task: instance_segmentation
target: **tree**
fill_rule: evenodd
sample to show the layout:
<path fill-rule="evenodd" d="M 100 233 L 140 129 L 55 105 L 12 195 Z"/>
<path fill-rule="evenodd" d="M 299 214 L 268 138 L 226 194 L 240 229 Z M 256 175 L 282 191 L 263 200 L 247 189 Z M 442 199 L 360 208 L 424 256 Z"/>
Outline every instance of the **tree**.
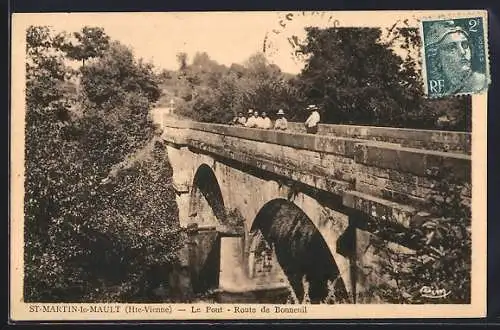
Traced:
<path fill-rule="evenodd" d="M 187 53 L 183 52 L 179 52 L 176 57 L 179 64 L 179 69 L 180 71 L 184 71 L 187 68 L 188 64 L 187 65 L 188 58 Z"/>
<path fill-rule="evenodd" d="M 75 234 L 77 225 L 72 216 L 73 212 L 78 212 L 78 205 L 71 209 L 67 208 L 73 196 L 76 181 L 81 177 L 82 171 L 79 160 L 85 157 L 72 140 L 64 139 L 71 130 L 70 115 L 71 98 L 64 94 L 63 87 L 71 72 L 64 64 L 64 58 L 57 47 L 58 43 L 48 27 L 31 26 L 27 29 L 26 102 L 26 118 L 25 135 L 26 139 L 25 156 L 26 162 L 24 218 L 25 230 L 25 248 L 24 252 L 25 268 L 25 284 L 24 297 L 25 301 L 59 299 L 65 289 L 71 289 L 75 280 L 74 268 L 67 267 L 67 261 L 79 253 L 77 238 Z M 67 221 L 61 221 L 67 215 Z"/>
<path fill-rule="evenodd" d="M 236 74 L 238 79 L 244 76 L 246 71 L 246 69 L 243 65 L 235 63 L 234 63 L 230 65 L 229 71 Z"/>
<path fill-rule="evenodd" d="M 112 42 L 106 54 L 97 62 L 81 69 L 82 75 L 81 82 L 87 99 L 98 107 L 109 108 L 110 105 L 115 106 L 123 103 L 125 94 L 130 93 L 136 93 L 147 98 L 149 102 L 154 102 L 159 98 L 160 92 L 158 85 L 159 81 L 152 71 L 152 66 L 141 61 L 136 62 L 132 53 L 128 48 L 117 42 Z"/>
<path fill-rule="evenodd" d="M 149 116 L 150 107 L 160 96 L 157 78 L 150 65 L 135 60 L 131 50 L 117 42 L 112 42 L 107 53 L 95 62 L 80 69 L 86 111 L 78 123 L 79 129 L 83 133 L 80 142 L 87 155 L 85 162 L 97 168 L 102 178 L 107 177 L 106 183 L 96 196 L 92 212 L 88 217 L 89 237 L 101 237 L 100 242 L 109 248 L 92 250 L 92 260 L 97 261 L 88 268 L 103 270 L 93 276 L 103 288 L 119 286 L 117 292 L 112 295 L 113 299 L 151 299 L 151 288 L 142 284 L 149 281 L 151 285 L 158 284 L 158 279 L 151 282 L 151 276 L 166 278 L 175 261 L 180 244 L 179 227 L 175 197 L 170 181 L 171 169 L 163 154 L 164 147 L 155 139 L 156 130 Z M 115 263 L 115 268 L 103 267 L 107 263 Z M 111 269 L 122 269 L 117 274 Z"/>
<path fill-rule="evenodd" d="M 249 108 L 261 111 L 267 111 L 272 118 L 279 108 L 287 109 L 293 106 L 298 96 L 295 87 L 288 84 L 288 80 L 277 65 L 269 63 L 262 53 L 258 53 L 251 55 L 244 65 L 233 64 L 228 68 L 210 59 L 207 53 L 196 53 L 193 64 L 185 68 L 184 75 L 190 84 L 194 97 L 190 98 L 185 106 L 178 109 L 182 114 L 197 120 L 209 122 L 228 123 L 238 111 L 246 113 Z"/>
<path fill-rule="evenodd" d="M 331 123 L 379 123 L 383 121 L 391 124 L 401 111 L 399 103 L 402 98 L 403 89 L 400 84 L 399 69 L 403 61 L 389 49 L 379 42 L 381 34 L 380 29 L 370 28 L 331 28 L 327 29 L 307 28 L 307 42 L 301 46 L 301 52 L 310 58 L 300 75 L 301 89 L 308 99 L 319 104 L 325 109 L 324 120 Z"/>
<path fill-rule="evenodd" d="M 72 98 L 65 94 L 64 85 L 70 72 L 65 66 L 59 35 L 54 36 L 47 27 L 30 27 L 27 32 L 27 81 L 25 215 L 25 301 L 127 301 L 152 299 L 152 290 L 174 265 L 181 242 L 174 193 L 171 184 L 172 171 L 163 153 L 164 147 L 155 138 L 155 129 L 148 116 L 151 105 L 161 95 L 151 66 L 135 59 L 131 51 L 118 43 L 113 43 L 96 61 L 81 68 L 81 94 L 78 99 L 82 113 L 75 117 L 70 110 Z"/>
<path fill-rule="evenodd" d="M 255 53 L 248 58 L 245 62 L 245 67 L 247 71 L 247 76 L 251 77 L 257 80 L 266 80 L 278 78 L 280 76 L 281 72 L 280 68 L 274 64 L 270 64 L 263 53 Z"/>
<path fill-rule="evenodd" d="M 436 128 L 436 120 L 443 112 L 450 113 L 450 108 L 459 109 L 467 108 L 467 104 L 470 100 L 455 100 L 451 106 L 449 100 L 428 100 L 424 98 L 422 79 L 419 68 L 418 53 L 420 40 L 416 29 L 397 23 L 388 30 L 388 34 L 385 39 L 380 28 L 307 28 L 307 39 L 298 49 L 307 59 L 306 65 L 298 77 L 297 81 L 300 94 L 304 95 L 305 101 L 321 105 L 324 111 L 322 122 L 421 128 Z M 454 127 L 466 130 L 464 117 L 469 111 L 460 112 Z M 293 117 L 303 120 L 308 114 L 304 112 L 300 112 Z M 395 48 L 406 50 L 402 58 L 394 52 Z"/>
<path fill-rule="evenodd" d="M 66 53 L 68 57 L 75 60 L 82 61 L 82 65 L 85 66 L 85 61 L 90 58 L 94 58 L 102 56 L 109 46 L 109 42 L 110 38 L 105 33 L 103 28 L 84 26 L 80 32 L 74 32 L 73 35 L 76 39 L 78 43 L 74 44 L 70 41 L 63 43 L 62 48 Z"/>

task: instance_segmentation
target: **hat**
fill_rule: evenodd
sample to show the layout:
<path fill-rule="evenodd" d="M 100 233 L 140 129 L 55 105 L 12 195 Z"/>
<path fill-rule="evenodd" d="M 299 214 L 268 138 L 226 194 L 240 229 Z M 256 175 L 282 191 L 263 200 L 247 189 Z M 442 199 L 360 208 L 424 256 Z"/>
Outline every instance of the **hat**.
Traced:
<path fill-rule="evenodd" d="M 310 105 L 308 105 L 307 108 L 309 110 L 315 110 L 319 108 L 316 106 L 317 105 L 312 104 Z"/>
<path fill-rule="evenodd" d="M 447 21 L 441 21 L 429 23 L 431 25 L 425 34 L 424 32 L 425 47 L 433 46 L 441 42 L 447 35 L 452 33 L 459 32 L 463 33 L 467 37 L 469 37 L 468 33 L 461 27 L 456 25 L 452 19 Z"/>
<path fill-rule="evenodd" d="M 279 115 L 284 115 L 285 114 L 283 110 L 281 109 L 279 109 L 277 113 Z"/>

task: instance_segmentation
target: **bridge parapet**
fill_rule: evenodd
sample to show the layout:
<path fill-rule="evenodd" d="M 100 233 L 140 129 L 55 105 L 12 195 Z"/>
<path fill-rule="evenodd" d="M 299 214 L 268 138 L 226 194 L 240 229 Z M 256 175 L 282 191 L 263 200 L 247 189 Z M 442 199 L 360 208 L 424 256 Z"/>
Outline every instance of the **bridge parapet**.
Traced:
<path fill-rule="evenodd" d="M 164 139 L 172 144 L 188 146 L 204 152 L 270 173 L 286 179 L 341 196 L 345 206 L 361 211 L 381 220 L 392 221 L 409 228 L 419 217 L 419 212 L 427 210 L 428 199 L 443 176 L 451 172 L 463 185 L 463 197 L 470 200 L 471 158 L 467 153 L 445 152 L 438 150 L 405 147 L 412 136 L 419 136 L 420 141 L 437 141 L 436 136 L 443 137 L 438 144 L 442 147 L 445 140 L 454 138 L 457 146 L 465 143 L 467 136 L 452 132 L 439 133 L 417 130 L 408 130 L 410 139 L 400 138 L 399 143 L 358 138 L 317 134 L 313 135 L 289 131 L 285 132 L 188 121 L 171 121 L 164 121 Z M 392 129 L 365 127 L 366 134 L 359 134 L 360 126 L 352 128 L 354 133 L 350 133 L 349 128 L 344 128 L 344 134 L 358 135 L 367 137 L 370 130 L 381 132 Z M 428 143 L 427 147 L 436 146 Z"/>
<path fill-rule="evenodd" d="M 471 134 L 467 132 L 444 131 L 370 126 L 342 125 L 319 124 L 318 134 L 315 136 L 322 136 L 353 139 L 366 142 L 370 141 L 397 144 L 403 147 L 446 152 L 471 154 Z M 267 133 L 267 130 L 250 129 L 246 130 L 238 130 L 242 127 L 219 124 L 206 123 L 183 120 L 172 120 L 170 116 L 164 119 L 164 126 L 169 126 L 175 123 L 175 127 L 197 129 L 221 134 L 228 134 L 254 140 L 259 140 L 263 139 L 255 131 Z M 306 135 L 305 129 L 302 123 L 290 122 L 288 131 L 285 133 L 300 133 Z M 309 146 L 304 146 L 305 149 L 309 149 Z"/>
<path fill-rule="evenodd" d="M 318 134 L 331 136 L 355 138 L 366 140 L 380 141 L 384 142 L 397 143 L 404 147 L 459 153 L 471 154 L 471 133 L 467 132 L 462 132 L 400 128 L 371 126 L 345 125 L 319 124 L 318 130 Z M 289 127 L 290 131 L 302 133 L 305 133 L 305 128 L 302 123 L 290 122 Z"/>

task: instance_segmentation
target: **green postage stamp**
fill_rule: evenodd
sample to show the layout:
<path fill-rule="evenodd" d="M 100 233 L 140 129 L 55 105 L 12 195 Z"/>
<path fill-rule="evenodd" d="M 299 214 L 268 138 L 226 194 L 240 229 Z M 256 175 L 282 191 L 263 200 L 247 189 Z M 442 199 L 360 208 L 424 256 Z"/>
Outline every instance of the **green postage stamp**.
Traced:
<path fill-rule="evenodd" d="M 451 95 L 476 94 L 486 91 L 490 81 L 489 72 L 487 31 L 486 16 L 474 15 L 455 18 L 451 16 L 438 19 L 426 19 L 421 21 L 421 32 L 423 51 L 423 70 L 426 94 L 430 97 L 441 97 Z"/>

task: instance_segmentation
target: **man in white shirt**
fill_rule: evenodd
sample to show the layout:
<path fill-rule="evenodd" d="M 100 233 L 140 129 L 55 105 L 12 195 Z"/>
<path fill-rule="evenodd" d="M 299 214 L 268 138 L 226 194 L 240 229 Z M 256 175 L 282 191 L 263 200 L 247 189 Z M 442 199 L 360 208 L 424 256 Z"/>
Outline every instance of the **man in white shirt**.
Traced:
<path fill-rule="evenodd" d="M 259 112 L 255 111 L 252 116 L 249 117 L 245 125 L 246 127 L 253 128 L 257 128 L 258 126 L 258 122 L 259 116 L 258 118 L 258 113 Z M 250 110 L 249 111 L 250 113 Z"/>
<path fill-rule="evenodd" d="M 307 133 L 312 134 L 316 134 L 318 130 L 318 124 L 320 121 L 320 115 L 318 111 L 318 107 L 315 105 L 309 105 L 308 104 L 307 109 L 312 112 L 305 122 L 305 126 Z"/>
<path fill-rule="evenodd" d="M 260 117 L 259 114 L 256 110 L 255 112 L 257 117 L 257 119 L 255 119 L 256 124 L 257 123 L 256 127 L 259 128 L 264 128 L 265 124 L 264 123 L 264 119 L 261 115 Z"/>
<path fill-rule="evenodd" d="M 281 109 L 279 109 L 278 113 L 277 111 L 278 119 L 277 118 L 274 125 L 274 129 L 279 130 L 286 130 L 287 128 L 287 120 L 286 120 L 284 111 Z"/>
<path fill-rule="evenodd" d="M 245 116 L 240 112 L 239 115 L 238 120 L 237 122 L 239 126 L 245 126 L 246 122 L 246 120 L 247 120 Z"/>
<path fill-rule="evenodd" d="M 262 112 L 261 115 L 261 117 L 259 117 L 258 127 L 264 129 L 268 129 L 272 128 L 272 123 L 270 119 L 267 115 L 266 112 Z"/>

